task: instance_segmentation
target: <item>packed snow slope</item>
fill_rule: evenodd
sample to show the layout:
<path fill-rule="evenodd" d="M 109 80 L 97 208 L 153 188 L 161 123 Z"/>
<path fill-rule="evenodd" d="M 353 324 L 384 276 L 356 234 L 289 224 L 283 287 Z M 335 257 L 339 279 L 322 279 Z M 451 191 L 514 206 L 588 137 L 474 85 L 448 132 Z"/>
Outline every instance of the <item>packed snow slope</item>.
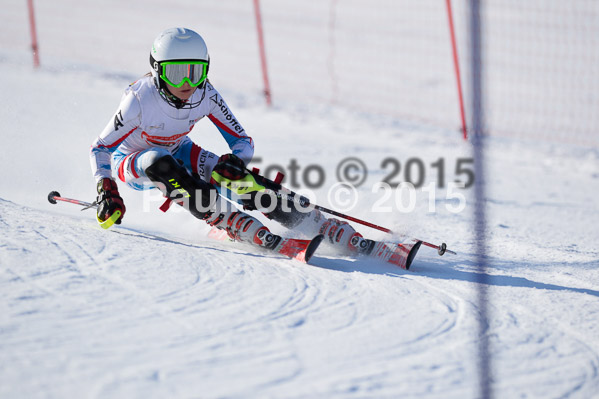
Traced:
<path fill-rule="evenodd" d="M 29 53 L 0 50 L 2 168 L 0 179 L 0 398 L 475 398 L 478 394 L 478 324 L 483 318 L 476 300 L 477 272 L 474 250 L 472 189 L 450 189 L 449 182 L 467 177 L 456 172 L 457 160 L 471 158 L 471 147 L 454 131 L 440 131 L 328 107 L 287 104 L 269 110 L 255 97 L 213 80 L 256 143 L 257 166 L 288 165 L 294 158 L 299 166 L 298 186 L 307 189 L 302 172 L 314 163 L 326 172 L 325 182 L 310 195 L 323 206 L 340 206 L 326 196 L 336 182 L 335 167 L 348 156 L 359 157 L 370 171 L 355 204 L 346 212 L 408 235 L 437 243 L 444 241 L 459 254 L 440 256 L 423 246 L 410 271 L 372 261 L 343 258 L 324 246 L 308 265 L 236 244 L 209 241 L 206 226 L 177 208 L 161 214 L 158 196 L 120 188 L 128 209 L 123 224 L 106 231 L 99 228 L 91 210 L 83 211 L 71 204 L 50 205 L 45 197 L 53 189 L 65 196 L 92 201 L 96 192 L 87 157 L 90 144 L 113 115 L 124 87 L 139 76 L 126 70 L 105 68 L 68 60 L 49 60 L 38 70 L 31 69 Z M 487 183 L 489 312 L 485 331 L 491 344 L 493 389 L 497 398 L 599 398 L 599 220 L 599 152 L 595 149 L 554 144 L 495 139 L 487 141 L 488 157 Z M 386 157 L 401 161 L 402 169 L 410 158 L 422 159 L 426 176 L 423 188 L 415 191 L 415 205 L 407 213 L 395 201 L 396 192 L 372 189 L 392 172 L 393 161 L 383 166 Z M 190 138 L 219 154 L 228 151 L 224 141 L 209 121 L 202 121 L 193 130 Z M 358 230 L 372 238 L 383 239 L 382 233 L 362 227 Z M 430 166 L 444 159 L 443 188 L 439 183 L 438 167 Z M 403 170 L 390 179 L 398 182 L 405 177 Z"/>
<path fill-rule="evenodd" d="M 389 201 L 390 212 L 373 212 L 371 203 L 381 195 L 361 186 L 358 206 L 347 212 L 436 243 L 445 240 L 459 255 L 438 257 L 434 251 L 423 247 L 410 272 L 377 263 L 336 257 L 324 248 L 310 266 L 232 244 L 215 243 L 205 239 L 206 226 L 180 211 L 158 212 L 158 200 L 122 187 L 128 210 L 123 225 L 104 232 L 96 224 L 93 213 L 69 204 L 50 205 L 45 198 L 50 190 L 59 190 L 63 196 L 94 200 L 94 184 L 87 161 L 89 144 L 112 112 L 128 79 L 101 77 L 94 73 L 44 68 L 34 71 L 21 60 L 4 56 L 1 83 L 5 93 L 0 113 L 3 123 L 3 173 L 0 181 L 0 398 L 79 397 L 298 397 L 379 397 L 460 398 L 476 396 L 479 307 L 476 302 L 476 266 L 473 253 L 471 190 L 465 188 L 466 208 L 460 212 L 449 212 L 445 189 L 436 189 L 435 212 L 429 212 L 429 194 L 417 190 L 418 204 L 411 213 L 399 212 Z M 496 140 L 489 143 L 488 212 L 491 313 L 487 331 L 492 345 L 494 384 L 498 397 L 589 398 L 599 394 L 599 278 L 598 265 L 597 152 L 589 149 Z M 428 163 L 443 157 L 448 163 L 469 155 L 471 149 L 451 132 L 426 132 L 412 127 L 353 117 L 340 112 L 306 114 L 292 109 L 268 109 L 226 92 L 239 119 L 254 132 L 258 155 L 276 164 L 295 156 L 301 165 L 320 162 L 328 174 L 328 186 L 333 185 L 334 163 L 352 153 L 375 167 L 383 156 L 423 158 Z M 191 137 L 218 151 L 227 151 L 209 122 L 197 126 Z M 380 170 L 369 178 L 370 186 L 387 173 Z M 315 192 L 318 201 L 327 202 L 325 188 Z M 381 233 L 360 229 L 368 236 L 382 238 Z"/>

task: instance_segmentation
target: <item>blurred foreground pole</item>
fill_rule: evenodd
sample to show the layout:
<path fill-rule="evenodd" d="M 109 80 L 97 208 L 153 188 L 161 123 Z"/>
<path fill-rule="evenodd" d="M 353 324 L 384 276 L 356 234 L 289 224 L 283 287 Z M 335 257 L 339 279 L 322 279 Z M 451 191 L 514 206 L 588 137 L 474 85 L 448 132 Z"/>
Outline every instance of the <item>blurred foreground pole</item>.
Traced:
<path fill-rule="evenodd" d="M 268 76 L 267 69 L 266 56 L 264 39 L 263 34 L 262 22 L 260 8 L 259 4 L 259 0 L 254 0 L 254 5 L 258 37 L 262 71 L 264 83 L 264 92 L 267 104 L 269 107 L 271 104 L 271 94 Z"/>
<path fill-rule="evenodd" d="M 489 347 L 490 323 L 489 310 L 486 241 L 485 189 L 486 177 L 485 173 L 484 106 L 483 73 L 483 21 L 481 17 L 481 7 L 484 0 L 470 0 L 469 4 L 471 67 L 472 130 L 473 134 L 471 138 L 473 143 L 475 176 L 475 207 L 474 214 L 476 249 L 476 264 L 478 265 L 477 282 L 478 305 L 480 310 L 478 359 L 479 383 L 479 398 L 487 399 L 492 397 L 492 374 L 491 359 Z"/>
<path fill-rule="evenodd" d="M 37 38 L 35 19 L 34 13 L 33 0 L 28 0 L 29 19 L 30 23 L 30 27 L 32 43 L 32 48 L 34 60 L 34 67 L 37 68 L 40 66 L 39 54 Z"/>

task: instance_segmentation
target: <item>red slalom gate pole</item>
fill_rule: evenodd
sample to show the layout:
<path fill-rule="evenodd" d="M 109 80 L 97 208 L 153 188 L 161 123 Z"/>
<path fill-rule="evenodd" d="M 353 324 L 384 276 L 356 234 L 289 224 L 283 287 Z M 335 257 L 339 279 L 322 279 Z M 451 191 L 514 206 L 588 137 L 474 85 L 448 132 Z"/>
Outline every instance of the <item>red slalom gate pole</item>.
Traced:
<path fill-rule="evenodd" d="M 268 107 L 272 105 L 270 86 L 268 77 L 266 55 L 262 24 L 261 13 L 260 11 L 259 0 L 254 0 L 254 5 L 257 28 L 260 55 L 262 71 L 263 78 L 264 84 L 264 93 Z"/>
<path fill-rule="evenodd" d="M 34 67 L 37 68 L 40 66 L 39 52 L 38 45 L 36 29 L 35 17 L 34 12 L 33 0 L 28 0 L 29 19 L 30 23 L 30 28 L 32 41 L 32 45 L 31 45 L 33 53 L 34 63 Z"/>
<path fill-rule="evenodd" d="M 464 104 L 462 90 L 461 77 L 459 65 L 459 60 L 458 56 L 456 39 L 452 13 L 451 0 L 446 0 L 446 5 L 447 9 L 450 33 L 452 47 L 454 66 L 456 77 L 457 87 L 459 99 L 459 103 L 460 115 L 462 124 L 463 138 L 467 141 L 467 130 L 465 116 Z"/>

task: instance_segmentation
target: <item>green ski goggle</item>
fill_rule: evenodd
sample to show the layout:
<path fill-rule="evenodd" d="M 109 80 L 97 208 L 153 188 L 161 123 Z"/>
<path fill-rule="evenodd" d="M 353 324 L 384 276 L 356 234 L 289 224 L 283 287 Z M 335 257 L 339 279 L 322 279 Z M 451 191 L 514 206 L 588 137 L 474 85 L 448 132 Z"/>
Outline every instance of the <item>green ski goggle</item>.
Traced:
<path fill-rule="evenodd" d="M 160 63 L 162 71 L 160 78 L 170 85 L 180 89 L 186 82 L 192 87 L 196 87 L 202 84 L 207 79 L 208 62 L 202 61 L 165 61 Z"/>

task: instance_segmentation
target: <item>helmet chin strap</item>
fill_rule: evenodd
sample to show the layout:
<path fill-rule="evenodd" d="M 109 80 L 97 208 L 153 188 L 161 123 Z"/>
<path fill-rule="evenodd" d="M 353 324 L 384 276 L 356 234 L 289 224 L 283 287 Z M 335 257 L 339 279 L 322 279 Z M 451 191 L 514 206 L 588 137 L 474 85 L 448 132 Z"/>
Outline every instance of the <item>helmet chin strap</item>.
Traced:
<path fill-rule="evenodd" d="M 185 104 L 187 102 L 183 100 L 172 94 L 168 88 L 169 87 L 164 87 L 162 92 L 163 92 L 166 98 L 168 99 L 167 102 L 171 105 L 178 109 L 182 109 Z"/>
<path fill-rule="evenodd" d="M 160 86 L 158 88 L 159 93 L 164 100 L 171 106 L 178 109 L 190 109 L 195 108 L 200 105 L 203 100 L 205 96 L 205 92 L 206 86 L 205 82 L 197 89 L 203 89 L 202 96 L 199 101 L 192 103 L 186 101 L 179 98 L 172 94 L 168 88 L 165 83 L 158 78 L 160 82 Z"/>

